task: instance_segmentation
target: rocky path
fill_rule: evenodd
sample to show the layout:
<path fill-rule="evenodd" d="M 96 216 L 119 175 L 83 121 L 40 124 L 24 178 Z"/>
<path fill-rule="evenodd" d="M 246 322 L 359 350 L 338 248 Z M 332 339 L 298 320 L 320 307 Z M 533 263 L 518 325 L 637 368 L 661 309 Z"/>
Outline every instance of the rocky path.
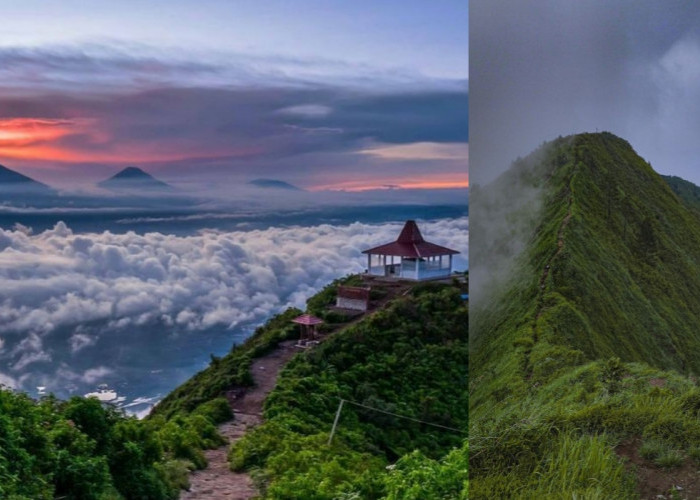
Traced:
<path fill-rule="evenodd" d="M 285 341 L 277 349 L 263 357 L 254 360 L 250 368 L 256 385 L 235 398 L 233 390 L 228 396 L 235 415 L 234 420 L 219 425 L 219 431 L 229 442 L 225 445 L 213 450 L 205 450 L 208 465 L 205 469 L 193 472 L 190 477 L 190 490 L 182 493 L 180 500 L 206 499 L 211 500 L 240 500 L 253 498 L 258 494 L 248 473 L 234 473 L 228 468 L 227 455 L 230 444 L 241 438 L 248 430 L 261 422 L 262 405 L 268 393 L 274 388 L 278 375 L 282 368 L 295 352 L 294 341 Z"/>
<path fill-rule="evenodd" d="M 190 476 L 190 490 L 181 493 L 180 500 L 239 500 L 255 498 L 258 493 L 248 473 L 234 473 L 228 467 L 227 456 L 230 445 L 238 440 L 251 428 L 261 423 L 263 403 L 268 394 L 275 386 L 278 375 L 283 367 L 300 349 L 294 347 L 295 339 L 280 343 L 277 349 L 260 358 L 254 359 L 250 369 L 255 383 L 254 387 L 228 391 L 227 397 L 235 415 L 234 420 L 219 425 L 219 432 L 228 440 L 227 444 L 217 449 L 204 451 L 209 465 L 205 469 L 193 472 Z M 342 326 L 342 330 L 358 322 L 381 309 L 389 302 L 399 296 L 408 293 L 412 287 L 411 284 L 392 282 L 384 283 L 378 280 L 387 295 L 374 304 L 367 313 L 360 315 Z M 378 284 L 371 280 L 367 280 L 371 284 Z"/>

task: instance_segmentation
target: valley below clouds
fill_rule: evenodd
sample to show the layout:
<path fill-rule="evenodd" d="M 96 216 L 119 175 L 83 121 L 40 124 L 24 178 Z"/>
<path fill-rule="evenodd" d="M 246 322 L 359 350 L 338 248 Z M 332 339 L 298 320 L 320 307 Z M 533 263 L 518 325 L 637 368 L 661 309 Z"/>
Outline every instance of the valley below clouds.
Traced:
<path fill-rule="evenodd" d="M 0 229 L 0 383 L 35 394 L 39 385 L 61 397 L 89 392 L 104 382 L 126 398 L 123 404 L 137 413 L 210 362 L 210 354 L 223 355 L 235 343 L 241 343 L 263 320 L 289 306 L 304 307 L 305 299 L 336 278 L 365 270 L 366 262 L 361 250 L 396 239 L 403 221 L 378 223 L 348 223 L 276 227 L 239 231 L 203 229 L 188 235 L 159 232 L 78 232 L 62 221 L 39 233 L 19 224 L 12 229 Z M 467 268 L 468 217 L 460 217 L 419 223 L 427 240 L 462 251 L 456 261 L 456 269 Z"/>

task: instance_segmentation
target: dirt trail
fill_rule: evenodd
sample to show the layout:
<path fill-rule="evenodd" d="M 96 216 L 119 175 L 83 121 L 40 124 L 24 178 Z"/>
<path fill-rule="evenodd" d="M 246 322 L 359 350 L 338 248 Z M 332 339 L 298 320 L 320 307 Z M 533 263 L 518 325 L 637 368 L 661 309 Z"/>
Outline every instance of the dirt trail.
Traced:
<path fill-rule="evenodd" d="M 234 473 L 228 468 L 227 456 L 230 445 L 240 439 L 249 429 L 262 423 L 262 410 L 265 399 L 275 386 L 279 372 L 283 367 L 300 349 L 294 347 L 296 340 L 289 340 L 282 343 L 273 351 L 262 357 L 253 360 L 251 371 L 255 385 L 251 388 L 230 390 L 226 395 L 235 415 L 234 420 L 222 424 L 218 427 L 219 431 L 228 441 L 224 446 L 203 452 L 209 464 L 205 469 L 193 472 L 190 476 L 190 490 L 181 492 L 180 500 L 241 500 L 255 498 L 258 493 L 248 473 Z M 400 295 L 406 295 L 413 285 L 402 282 L 384 282 L 380 280 L 366 279 L 368 283 L 384 289 L 388 293 L 381 300 L 371 303 L 369 310 L 341 326 L 338 330 L 322 337 L 321 341 L 338 332 L 343 330 L 382 309 L 386 304 Z"/>
<path fill-rule="evenodd" d="M 227 455 L 230 444 L 240 439 L 248 430 L 261 422 L 262 405 L 268 393 L 274 388 L 279 372 L 295 353 L 294 341 L 285 341 L 275 351 L 253 361 L 251 368 L 255 386 L 246 390 L 242 395 L 234 397 L 232 392 L 227 395 L 235 414 L 234 420 L 219 425 L 219 431 L 229 442 L 225 445 L 213 450 L 206 450 L 205 455 L 208 461 L 208 467 L 190 474 L 190 490 L 181 493 L 180 500 L 208 499 L 213 500 L 243 500 L 255 497 L 258 493 L 248 473 L 234 473 L 228 468 Z"/>

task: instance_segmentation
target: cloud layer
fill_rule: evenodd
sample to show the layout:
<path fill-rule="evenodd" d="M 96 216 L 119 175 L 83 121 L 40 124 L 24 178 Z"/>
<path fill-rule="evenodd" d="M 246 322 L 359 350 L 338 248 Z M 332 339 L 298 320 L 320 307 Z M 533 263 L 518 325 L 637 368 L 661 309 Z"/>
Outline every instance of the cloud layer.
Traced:
<path fill-rule="evenodd" d="M 65 383 L 93 383 L 113 369 L 108 362 L 118 339 L 131 331 L 157 325 L 161 337 L 186 336 L 213 328 L 232 329 L 239 325 L 258 322 L 289 305 L 304 307 L 305 299 L 333 279 L 366 268 L 361 250 L 394 239 L 400 230 L 401 224 L 370 225 L 359 223 L 342 226 L 323 225 L 234 232 L 205 231 L 198 235 L 183 237 L 159 233 L 127 234 L 99 233 L 75 234 L 62 222 L 53 228 L 35 235 L 25 228 L 0 231 L 0 358 L 6 368 L 0 376 L 0 383 L 21 384 L 23 375 L 37 368 L 52 372 Z M 462 218 L 421 224 L 427 239 L 464 252 L 457 261 L 458 266 L 465 267 L 468 241 L 468 219 Z M 91 360 L 100 360 L 77 372 L 70 362 L 89 351 Z M 99 352 L 103 337 L 110 340 L 110 352 Z M 118 344 L 120 350 L 129 348 Z"/>

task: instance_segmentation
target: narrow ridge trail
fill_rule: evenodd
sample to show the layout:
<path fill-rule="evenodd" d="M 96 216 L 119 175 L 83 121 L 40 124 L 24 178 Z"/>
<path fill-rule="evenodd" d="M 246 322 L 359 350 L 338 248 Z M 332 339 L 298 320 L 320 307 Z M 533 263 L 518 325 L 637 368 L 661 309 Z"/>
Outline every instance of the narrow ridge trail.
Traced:
<path fill-rule="evenodd" d="M 563 250 L 565 245 L 564 237 L 564 233 L 572 217 L 573 191 L 571 184 L 575 171 L 568 180 L 569 190 L 567 198 L 567 211 L 561 223 L 557 232 L 557 245 L 556 249 L 546 263 L 538 283 L 538 288 L 537 309 L 532 321 L 532 336 L 533 346 L 538 342 L 537 323 L 546 308 L 544 301 L 546 293 L 546 284 L 551 268 L 551 267 Z M 532 346 L 524 352 L 524 363 L 525 369 L 524 378 L 527 380 L 532 377 L 533 369 L 530 359 L 530 355 L 532 351 Z"/>
<path fill-rule="evenodd" d="M 279 374 L 283 368 L 299 350 L 295 346 L 296 340 L 287 340 L 279 344 L 277 348 L 264 356 L 253 359 L 250 370 L 254 383 L 253 387 L 248 388 L 241 394 L 240 389 L 228 391 L 226 395 L 234 413 L 234 419 L 219 425 L 218 430 L 229 442 L 219 448 L 203 451 L 209 465 L 204 469 L 190 473 L 190 490 L 181 492 L 180 500 L 245 500 L 257 497 L 259 494 L 249 474 L 244 472 L 240 473 L 230 471 L 227 456 L 231 444 L 242 438 L 248 430 L 262 423 L 263 404 L 268 394 L 274 389 Z M 385 297 L 371 304 L 369 309 L 341 326 L 336 330 L 320 337 L 321 342 L 376 313 L 397 297 L 405 295 L 412 289 L 412 284 L 393 282 L 386 283 L 369 279 L 368 282 L 378 285 L 387 292 Z"/>
<path fill-rule="evenodd" d="M 251 428 L 261 424 L 263 403 L 268 393 L 274 388 L 278 375 L 282 368 L 295 354 L 294 341 L 290 340 L 281 343 L 278 348 L 264 356 L 253 360 L 251 370 L 255 385 L 247 390 L 242 396 L 234 399 L 229 393 L 229 400 L 235 415 L 234 419 L 220 425 L 218 430 L 229 441 L 221 447 L 203 452 L 209 463 L 205 469 L 194 471 L 190 476 L 190 490 L 181 492 L 180 500 L 208 499 L 213 500 L 242 500 L 256 497 L 258 493 L 249 474 L 232 472 L 229 468 L 227 456 L 230 445 L 238 440 Z"/>

